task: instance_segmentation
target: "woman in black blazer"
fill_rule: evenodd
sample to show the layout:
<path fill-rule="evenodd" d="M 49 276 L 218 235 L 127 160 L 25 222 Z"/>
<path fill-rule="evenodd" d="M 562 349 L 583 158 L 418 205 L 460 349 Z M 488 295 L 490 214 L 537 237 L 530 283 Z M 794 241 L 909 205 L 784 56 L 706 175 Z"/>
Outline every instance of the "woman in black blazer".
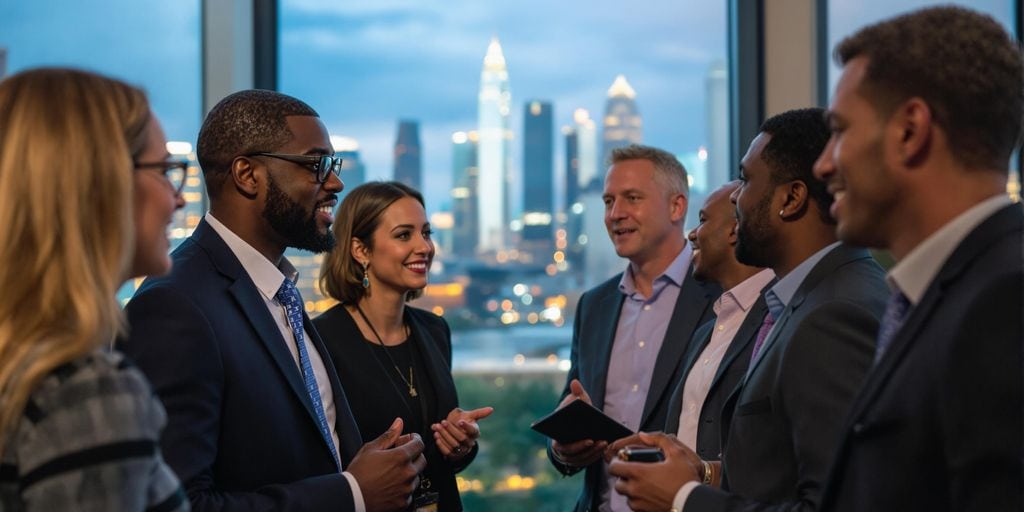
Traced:
<path fill-rule="evenodd" d="M 320 284 L 325 293 L 341 302 L 312 321 L 327 347 L 364 440 L 379 437 L 397 417 L 402 417 L 405 433 L 416 432 L 424 439 L 427 464 L 409 510 L 434 510 L 429 506 L 436 503 L 439 511 L 462 511 L 455 475 L 467 466 L 477 454 L 478 421 L 493 412 L 490 407 L 467 411 L 459 410 L 456 390 L 451 375 L 451 343 L 448 323 L 433 313 L 406 306 L 406 301 L 418 296 L 427 283 L 434 247 L 421 193 L 399 182 L 371 182 L 351 190 L 342 203 L 334 229 L 337 246 L 324 260 Z"/>

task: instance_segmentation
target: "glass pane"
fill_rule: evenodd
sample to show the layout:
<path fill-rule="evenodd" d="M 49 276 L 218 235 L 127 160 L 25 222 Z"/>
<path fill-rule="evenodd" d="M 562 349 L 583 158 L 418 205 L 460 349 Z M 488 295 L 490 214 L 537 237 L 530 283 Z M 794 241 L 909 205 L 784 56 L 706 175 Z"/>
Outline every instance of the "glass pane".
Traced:
<path fill-rule="evenodd" d="M 160 120 L 170 143 L 167 147 L 172 154 L 192 160 L 183 192 L 187 205 L 176 213 L 171 227 L 172 249 L 192 232 L 206 208 L 201 177 L 194 161 L 193 147 L 201 121 L 200 0 L 165 2 L 150 0 L 114 0 L 102 2 L 83 2 L 72 0 L 46 0 L 35 2 L 0 2 L 0 76 L 39 66 L 69 66 L 102 73 L 141 86 L 147 93 L 153 109 Z M 127 284 L 118 294 L 124 302 L 130 297 L 139 282 Z"/>
<path fill-rule="evenodd" d="M 453 329 L 454 370 L 463 406 L 494 405 L 499 412 L 485 421 L 482 455 L 459 476 L 467 510 L 569 510 L 582 483 L 581 477 L 562 479 L 545 459 L 543 438 L 527 429 L 531 422 L 554 409 L 567 371 L 573 314 L 581 292 L 626 268 L 614 253 L 603 224 L 602 190 L 606 147 L 625 141 L 640 141 L 675 153 L 689 171 L 692 185 L 687 229 L 692 228 L 705 196 L 729 177 L 726 57 L 726 2 L 644 1 L 611 9 L 588 2 L 335 2 L 328 0 L 282 0 L 280 12 L 280 89 L 312 104 L 347 155 L 342 178 L 350 189 L 367 179 L 401 179 L 423 190 L 438 249 L 430 284 L 413 306 L 442 313 Z M 292 261 L 300 265 L 308 312 L 315 315 L 334 304 L 314 288 L 320 258 L 298 253 Z"/>

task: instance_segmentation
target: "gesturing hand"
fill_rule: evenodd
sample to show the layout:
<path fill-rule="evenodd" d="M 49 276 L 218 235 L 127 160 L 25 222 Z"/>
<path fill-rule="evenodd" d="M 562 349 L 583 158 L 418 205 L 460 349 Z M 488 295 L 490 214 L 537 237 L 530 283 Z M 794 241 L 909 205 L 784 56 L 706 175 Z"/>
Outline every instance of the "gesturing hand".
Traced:
<path fill-rule="evenodd" d="M 441 454 L 451 461 L 459 460 L 466 456 L 472 449 L 480 435 L 480 430 L 477 422 L 493 414 L 493 407 L 483 407 L 477 409 L 466 411 L 456 407 L 450 412 L 445 420 L 431 425 L 435 442 Z"/>
<path fill-rule="evenodd" d="M 608 444 L 606 441 L 595 441 L 591 439 L 585 439 L 566 444 L 562 444 L 556 441 L 552 441 L 552 451 L 557 459 L 564 464 L 575 467 L 584 467 L 598 460 L 601 456 Z M 577 378 L 570 381 L 570 394 L 565 397 L 559 405 L 559 409 L 576 399 L 592 405 L 591 399 Z"/>
<path fill-rule="evenodd" d="M 388 430 L 376 439 L 363 445 L 346 469 L 358 482 L 368 512 L 404 510 L 410 504 L 411 494 L 418 484 L 418 475 L 427 466 L 423 453 L 424 445 L 419 435 L 415 433 L 402 435 L 403 421 L 397 417 Z"/>

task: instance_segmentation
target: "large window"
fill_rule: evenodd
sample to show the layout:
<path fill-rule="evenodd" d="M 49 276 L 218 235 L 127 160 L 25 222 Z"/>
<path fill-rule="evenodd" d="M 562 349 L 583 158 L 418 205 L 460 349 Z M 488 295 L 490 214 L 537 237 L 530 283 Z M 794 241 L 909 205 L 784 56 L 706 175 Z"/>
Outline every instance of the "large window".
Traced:
<path fill-rule="evenodd" d="M 38 2 L 3 2 L 0 6 L 0 76 L 39 66 L 67 66 L 97 72 L 127 81 L 146 90 L 153 109 L 163 126 L 171 152 L 194 159 L 193 148 L 201 121 L 200 0 L 165 2 L 146 0 L 114 0 L 102 2 L 80 2 L 72 0 L 47 0 Z M 205 210 L 199 167 L 192 165 L 184 193 L 188 205 L 175 214 L 171 234 L 174 245 L 186 238 Z M 117 296 L 127 302 L 138 282 L 125 284 Z"/>
<path fill-rule="evenodd" d="M 483 423 L 485 445 L 480 458 L 459 476 L 468 510 L 567 510 L 582 482 L 557 476 L 544 456 L 543 439 L 529 430 L 530 422 L 554 408 L 567 369 L 574 307 L 582 291 L 625 269 L 624 261 L 615 256 L 604 228 L 601 192 L 607 148 L 637 140 L 675 153 L 691 174 L 690 229 L 706 194 L 729 179 L 725 2 L 648 1 L 612 8 L 587 2 L 336 2 L 328 0 L 283 0 L 280 5 L 279 89 L 309 102 L 320 114 L 336 142 L 357 165 L 341 176 L 349 189 L 368 179 L 401 179 L 423 190 L 440 249 L 431 285 L 413 305 L 441 313 L 453 328 L 455 374 L 463 404 L 469 406 L 494 405 L 497 412 Z M 331 306 L 312 283 L 320 260 L 298 253 L 290 257 L 304 266 L 303 293 L 312 314 Z"/>

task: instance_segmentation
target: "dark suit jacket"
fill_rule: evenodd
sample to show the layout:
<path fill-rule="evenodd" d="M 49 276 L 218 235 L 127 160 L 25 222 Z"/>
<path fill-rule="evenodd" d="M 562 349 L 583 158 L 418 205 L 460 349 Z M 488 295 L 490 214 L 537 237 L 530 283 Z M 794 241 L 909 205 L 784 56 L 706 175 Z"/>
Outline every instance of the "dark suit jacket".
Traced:
<path fill-rule="evenodd" d="M 258 289 L 220 236 L 204 220 L 189 239 L 173 252 L 173 271 L 167 276 L 147 279 L 126 308 L 131 331 L 129 340 L 121 347 L 145 373 L 167 409 L 168 423 L 162 437 L 162 453 L 184 484 L 194 510 L 353 510 L 353 499 L 347 479 L 339 473 L 330 450 L 322 436 L 298 367 Z M 336 430 L 340 441 L 339 454 L 346 466 L 362 443 L 344 392 L 320 338 L 304 314 L 305 327 L 322 358 L 330 378 L 336 411 Z"/>
<path fill-rule="evenodd" d="M 395 369 L 381 363 L 375 352 L 380 348 L 367 343 L 348 311 L 340 303 L 312 321 L 323 339 L 338 373 L 343 388 L 350 390 L 349 402 L 363 439 L 374 439 L 382 434 L 391 424 L 396 416 L 401 416 L 408 427 L 414 419 L 421 422 L 421 413 L 410 408 L 402 396 L 408 390 L 396 388 L 389 374 Z M 427 465 L 424 475 L 430 478 L 433 490 L 439 493 L 441 511 L 462 511 L 455 473 L 466 467 L 476 455 L 476 447 L 456 465 L 448 462 L 436 448 L 430 425 L 445 418 L 450 411 L 458 406 L 458 399 L 451 373 L 451 337 L 449 327 L 443 319 L 432 313 L 411 307 L 405 307 L 405 320 L 414 334 L 411 338 L 417 344 L 415 353 L 421 357 L 421 364 L 426 367 L 435 400 L 435 413 L 420 434 L 424 442 Z"/>
<path fill-rule="evenodd" d="M 774 280 L 762 290 L 761 295 L 752 306 L 729 345 L 713 378 L 706 398 L 700 409 L 696 446 L 691 448 L 704 460 L 718 460 L 722 459 L 721 448 L 721 438 L 723 410 L 726 401 L 739 384 L 745 375 L 749 366 L 752 348 L 767 310 L 763 293 L 774 284 Z M 704 350 L 710 342 L 715 324 L 714 319 L 700 327 L 693 337 L 682 375 L 669 402 L 665 432 L 675 434 L 679 427 L 679 419 L 682 409 L 682 402 L 686 379 Z"/>
<path fill-rule="evenodd" d="M 832 460 L 843 422 L 871 364 L 879 322 L 884 310 L 888 291 L 883 280 L 883 272 L 866 250 L 840 245 L 824 256 L 805 278 L 777 321 L 774 329 L 751 366 L 743 383 L 728 401 L 725 410 L 732 412 L 723 453 L 725 489 L 735 494 L 705 486 L 697 486 L 687 501 L 686 510 L 814 510 L 818 503 L 829 466 Z"/>
<path fill-rule="evenodd" d="M 822 510 L 923 511 L 1024 511 L 1024 459 L 1022 348 L 1024 339 L 1024 217 L 1020 203 L 998 211 L 972 231 L 952 253 L 868 377 L 845 426 L 822 503 Z"/>
<path fill-rule="evenodd" d="M 603 409 L 608 365 L 624 297 L 618 288 L 622 273 L 583 294 L 580 298 L 574 323 L 571 350 L 571 364 L 562 398 L 569 394 L 569 382 L 578 378 L 598 409 Z M 639 428 L 645 431 L 658 431 L 665 425 L 668 407 L 668 400 L 683 371 L 683 359 L 693 333 L 697 327 L 714 317 L 712 304 L 721 292 L 717 285 L 698 281 L 692 277 L 692 265 L 684 280 L 654 369 Z M 603 462 L 599 460 L 586 468 L 585 483 L 576 506 L 577 511 L 596 510 L 601 488 L 603 487 L 601 466 Z M 568 476 L 583 469 L 563 465 L 554 457 L 549 444 L 548 455 L 557 470 Z"/>

